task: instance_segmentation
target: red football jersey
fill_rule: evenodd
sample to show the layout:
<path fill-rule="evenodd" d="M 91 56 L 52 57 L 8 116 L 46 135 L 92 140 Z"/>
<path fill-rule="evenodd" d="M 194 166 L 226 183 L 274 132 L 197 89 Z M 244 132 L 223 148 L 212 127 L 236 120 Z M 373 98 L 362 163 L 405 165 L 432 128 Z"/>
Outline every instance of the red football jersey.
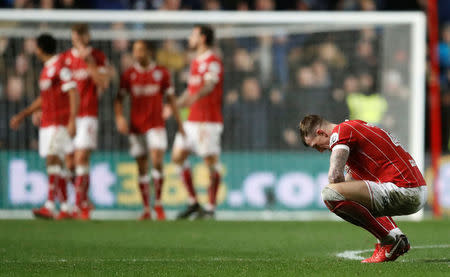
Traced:
<path fill-rule="evenodd" d="M 196 94 L 203 87 L 205 80 L 212 80 L 215 82 L 215 86 L 212 92 L 198 100 L 191 106 L 188 121 L 207 122 L 223 122 L 222 111 L 223 78 L 223 65 L 221 59 L 210 51 L 207 51 L 198 57 L 191 63 L 190 70 L 190 74 L 188 84 L 188 90 L 190 94 Z"/>
<path fill-rule="evenodd" d="M 70 114 L 69 96 L 66 92 L 71 89 L 76 88 L 76 83 L 73 81 L 70 69 L 64 65 L 64 61 L 61 55 L 55 55 L 45 63 L 40 75 L 39 85 L 42 104 L 42 115 L 40 125 L 41 127 L 45 127 L 59 125 L 67 125 Z"/>
<path fill-rule="evenodd" d="M 77 83 L 78 90 L 80 95 L 80 102 L 78 114 L 79 117 L 88 116 L 98 117 L 98 100 L 97 87 L 92 78 L 88 75 L 86 62 L 79 55 L 77 49 L 73 48 L 64 53 L 66 66 L 68 66 L 72 72 L 73 78 Z M 100 71 L 106 71 L 106 63 L 107 63 L 105 55 L 99 50 L 94 48 L 90 48 L 91 54 Z"/>
<path fill-rule="evenodd" d="M 137 63 L 123 73 L 121 77 L 119 93 L 123 95 L 128 93 L 131 97 L 130 128 L 131 133 L 141 134 L 152 128 L 165 127 L 165 122 L 163 118 L 163 102 L 164 94 L 173 94 L 174 90 L 171 83 L 171 79 L 169 71 L 164 67 L 153 64 L 151 64 L 145 69 Z"/>
<path fill-rule="evenodd" d="M 360 120 L 353 120 L 343 122 L 335 127 L 330 138 L 330 149 L 338 147 L 346 148 L 350 151 L 347 163 L 350 173 L 355 180 L 367 180 L 382 183 L 387 182 L 391 182 L 400 187 L 416 187 L 426 185 L 425 181 L 414 160 L 408 152 L 404 150 L 397 138 L 390 134 L 389 132 Z"/>

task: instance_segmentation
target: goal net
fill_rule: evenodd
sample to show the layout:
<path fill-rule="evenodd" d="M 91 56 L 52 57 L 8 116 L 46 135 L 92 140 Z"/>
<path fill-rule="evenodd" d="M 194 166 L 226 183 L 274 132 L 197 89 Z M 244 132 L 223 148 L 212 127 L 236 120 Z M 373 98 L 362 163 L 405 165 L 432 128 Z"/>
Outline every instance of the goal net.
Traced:
<path fill-rule="evenodd" d="M 46 182 L 44 161 L 37 155 L 37 115 L 32 116 L 17 133 L 7 127 L 10 117 L 38 96 L 38 76 L 42 66 L 32 54 L 36 46 L 35 36 L 47 31 L 57 38 L 59 52 L 71 48 L 70 28 L 73 23 L 89 23 L 92 45 L 106 53 L 113 77 L 109 88 L 101 98 L 99 106 L 99 147 L 91 159 L 91 186 L 90 197 L 97 208 L 94 217 L 107 217 L 112 210 L 115 216 L 134 216 L 141 206 L 137 185 L 137 168 L 128 153 L 128 139 L 117 132 L 114 121 L 113 104 L 120 74 L 133 63 L 130 49 L 133 41 L 139 39 L 150 40 L 155 47 L 154 60 L 170 69 L 177 94 L 185 90 L 192 53 L 188 52 L 186 40 L 194 24 L 208 24 L 214 27 L 217 39 L 215 49 L 224 61 L 225 79 L 223 101 L 224 125 L 221 162 L 224 177 L 218 198 L 218 218 L 254 218 L 287 219 L 316 218 L 326 211 L 320 197 L 321 188 L 327 184 L 328 155 L 316 153 L 303 147 L 296 127 L 304 114 L 318 113 L 335 122 L 358 118 L 392 131 L 413 155 L 422 170 L 424 165 L 424 99 L 425 45 L 424 16 L 419 13 L 289 13 L 187 12 L 28 11 L 4 10 L 0 12 L 0 88 L 0 209 L 10 215 L 23 215 L 22 211 L 43 203 L 46 198 Z M 187 194 L 167 153 L 162 204 L 174 213 L 185 204 Z M 200 201 L 206 202 L 209 179 L 206 168 L 198 158 L 192 158 L 193 174 Z M 169 137 L 169 149 L 173 142 L 176 126 L 173 119 L 169 119 L 167 126 Z M 182 112 L 185 119 L 188 109 Z"/>

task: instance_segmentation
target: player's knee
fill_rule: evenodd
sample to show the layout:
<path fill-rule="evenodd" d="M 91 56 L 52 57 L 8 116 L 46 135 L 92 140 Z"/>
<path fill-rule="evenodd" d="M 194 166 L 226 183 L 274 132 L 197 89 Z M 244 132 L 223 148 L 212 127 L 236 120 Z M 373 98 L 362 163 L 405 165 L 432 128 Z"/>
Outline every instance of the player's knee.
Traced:
<path fill-rule="evenodd" d="M 324 187 L 321 193 L 323 201 L 344 201 L 345 199 L 345 197 L 343 195 L 333 188 L 329 186 L 325 186 L 327 187 Z"/>

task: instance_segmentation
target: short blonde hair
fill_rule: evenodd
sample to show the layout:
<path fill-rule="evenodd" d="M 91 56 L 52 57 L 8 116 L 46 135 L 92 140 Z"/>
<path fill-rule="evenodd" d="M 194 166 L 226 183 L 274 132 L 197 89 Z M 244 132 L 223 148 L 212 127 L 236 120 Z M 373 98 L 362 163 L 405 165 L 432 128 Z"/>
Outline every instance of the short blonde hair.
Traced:
<path fill-rule="evenodd" d="M 309 136 L 313 135 L 315 130 L 319 127 L 325 122 L 327 122 L 324 118 L 318 115 L 313 114 L 309 114 L 304 117 L 299 124 L 298 128 L 300 133 L 300 135 L 304 145 L 307 146 L 305 139 L 308 135 Z"/>

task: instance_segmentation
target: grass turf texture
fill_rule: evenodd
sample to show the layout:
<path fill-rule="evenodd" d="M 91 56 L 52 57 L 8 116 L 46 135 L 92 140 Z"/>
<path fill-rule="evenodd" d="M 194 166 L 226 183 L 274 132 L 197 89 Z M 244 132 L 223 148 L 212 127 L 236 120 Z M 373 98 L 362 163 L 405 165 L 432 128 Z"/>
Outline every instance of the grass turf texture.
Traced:
<path fill-rule="evenodd" d="M 362 264 L 358 261 L 348 260 L 336 257 L 337 252 L 372 248 L 374 240 L 369 234 L 345 222 L 216 222 L 212 221 L 142 222 L 128 221 L 56 222 L 33 220 L 35 221 L 0 221 L 0 275 L 23 276 L 41 275 L 46 276 L 66 275 L 87 276 L 232 276 L 413 276 L 450 276 L 450 248 L 411 249 L 409 253 L 392 263 L 376 264 Z M 412 247 L 427 245 L 450 244 L 450 221 L 426 221 L 422 222 L 400 222 L 400 226 L 410 239 Z M 365 256 L 372 255 L 366 252 Z"/>

